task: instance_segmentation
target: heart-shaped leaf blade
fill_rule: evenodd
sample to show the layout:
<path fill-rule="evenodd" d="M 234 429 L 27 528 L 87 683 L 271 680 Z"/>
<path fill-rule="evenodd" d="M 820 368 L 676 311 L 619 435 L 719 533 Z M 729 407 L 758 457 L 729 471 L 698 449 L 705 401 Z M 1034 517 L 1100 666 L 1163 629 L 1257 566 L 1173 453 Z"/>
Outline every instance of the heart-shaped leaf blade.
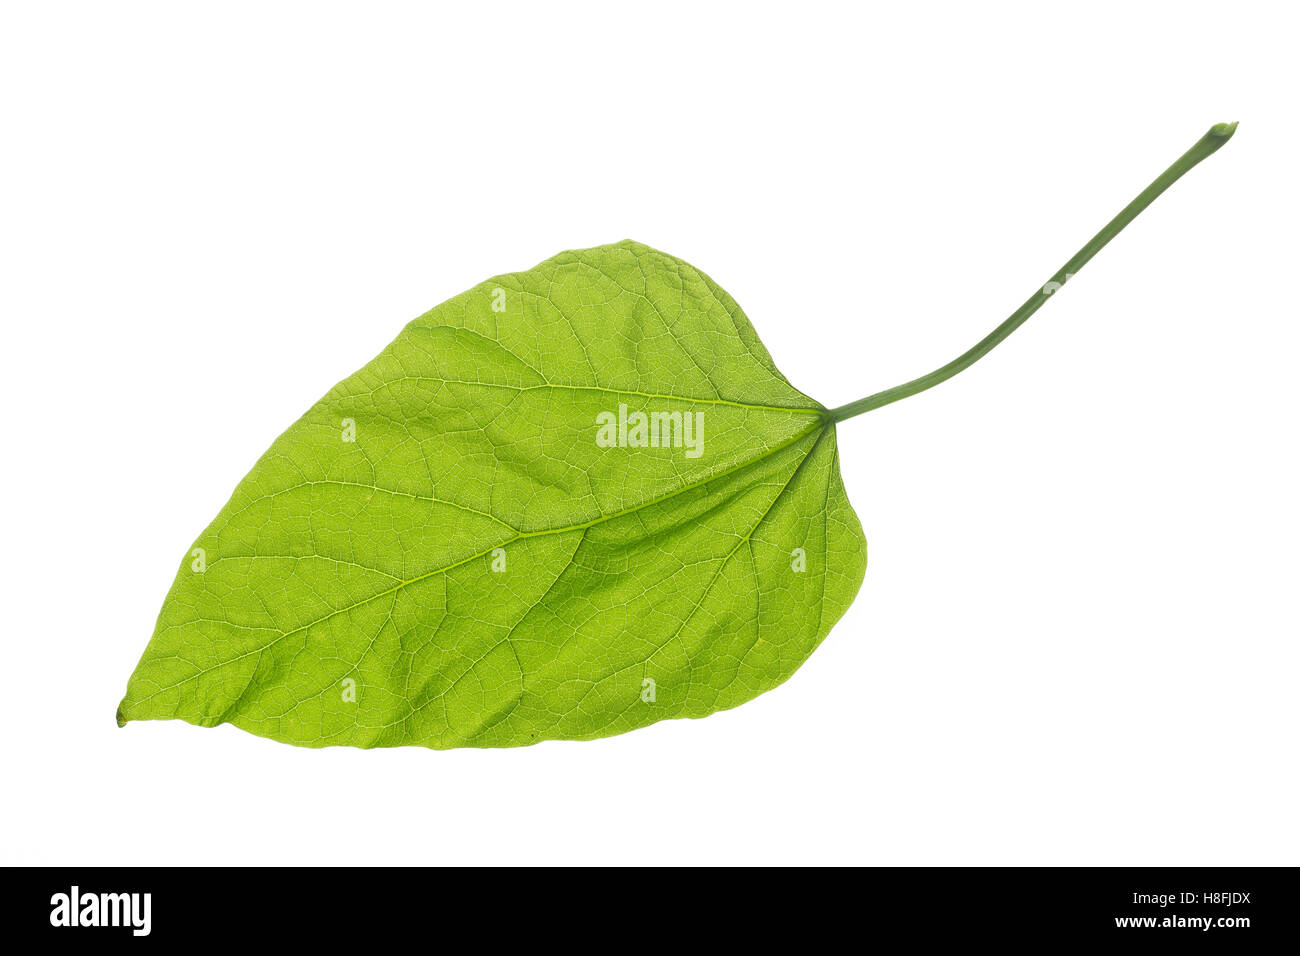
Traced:
<path fill-rule="evenodd" d="M 302 746 L 517 746 L 552 738 L 589 739 L 632 730 L 665 718 L 698 717 L 745 702 L 790 677 L 847 609 L 864 577 L 865 542 L 838 473 L 835 427 L 826 410 L 785 381 L 736 303 L 706 276 L 679 260 L 632 241 L 559 255 L 526 272 L 497 276 L 413 321 L 381 355 L 336 387 L 277 439 L 188 552 L 118 712 L 118 721 L 178 718 L 208 727 L 227 722 L 257 734 Z"/>

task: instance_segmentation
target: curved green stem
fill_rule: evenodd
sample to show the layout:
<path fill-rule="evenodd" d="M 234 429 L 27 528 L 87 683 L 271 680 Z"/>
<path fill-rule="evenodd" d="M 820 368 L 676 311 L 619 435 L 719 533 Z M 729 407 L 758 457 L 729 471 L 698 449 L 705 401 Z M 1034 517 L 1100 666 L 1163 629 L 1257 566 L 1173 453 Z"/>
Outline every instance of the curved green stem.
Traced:
<path fill-rule="evenodd" d="M 926 390 L 961 372 L 989 352 L 1038 310 L 1049 297 L 1174 182 L 1218 149 L 1231 137 L 1237 126 L 1236 122 L 1215 125 L 1194 145 L 1158 177 L 1090 240 L 1018 309 L 987 336 L 965 353 L 935 371 L 906 383 L 874 394 L 831 410 L 827 414 L 830 421 L 837 422 L 883 406 Z"/>

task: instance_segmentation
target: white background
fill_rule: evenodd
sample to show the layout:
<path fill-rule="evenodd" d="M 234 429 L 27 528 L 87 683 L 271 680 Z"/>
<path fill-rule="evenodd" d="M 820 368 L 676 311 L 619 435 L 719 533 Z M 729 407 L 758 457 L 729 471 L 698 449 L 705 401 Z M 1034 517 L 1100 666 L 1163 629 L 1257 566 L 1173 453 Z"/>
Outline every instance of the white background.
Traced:
<path fill-rule="evenodd" d="M 1284 4 L 614 4 L 225 4 L 7 4 L 0 20 L 4 482 L 3 862 L 56 864 L 463 863 L 1299 864 L 1297 449 L 1296 24 Z M 699 265 L 740 301 L 788 378 L 828 406 L 846 402 L 936 368 L 985 334 L 1213 122 L 1241 120 L 1235 139 L 1166 194 L 1005 345 L 949 384 L 840 426 L 844 481 L 869 538 L 872 559 L 858 601 L 799 673 L 782 687 L 734 711 L 603 740 L 500 751 L 300 750 L 225 728 L 159 722 L 114 726 L 115 708 L 184 551 L 271 440 L 332 385 L 369 360 L 415 315 L 493 274 L 527 268 L 562 249 L 635 238 Z"/>

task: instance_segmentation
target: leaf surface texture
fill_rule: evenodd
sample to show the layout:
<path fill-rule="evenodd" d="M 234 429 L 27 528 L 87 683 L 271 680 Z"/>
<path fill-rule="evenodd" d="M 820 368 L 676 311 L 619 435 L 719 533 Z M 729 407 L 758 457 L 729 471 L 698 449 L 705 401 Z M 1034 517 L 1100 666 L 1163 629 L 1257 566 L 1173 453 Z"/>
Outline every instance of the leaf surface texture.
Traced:
<path fill-rule="evenodd" d="M 866 564 L 865 539 L 839 479 L 835 429 L 820 406 L 784 379 L 737 304 L 708 277 L 677 259 L 631 241 L 558 255 L 528 271 L 495 277 L 418 317 L 373 361 L 334 388 L 274 442 L 187 554 L 117 714 L 119 722 L 173 717 L 208 727 L 227 722 L 256 734 L 303 746 L 518 746 L 549 739 L 588 739 L 624 732 L 667 718 L 698 717 L 745 702 L 791 676 L 856 596 Z M 603 447 L 596 442 L 599 414 L 617 415 L 621 404 L 628 414 L 693 416 L 700 424 L 698 458 L 673 445 Z"/>

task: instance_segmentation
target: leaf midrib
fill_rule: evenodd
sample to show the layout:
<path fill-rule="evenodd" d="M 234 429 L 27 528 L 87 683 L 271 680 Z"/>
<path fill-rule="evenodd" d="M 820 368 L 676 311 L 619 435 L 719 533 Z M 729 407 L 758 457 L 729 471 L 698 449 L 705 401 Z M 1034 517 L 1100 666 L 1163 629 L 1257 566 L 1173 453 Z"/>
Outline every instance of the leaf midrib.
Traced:
<path fill-rule="evenodd" d="M 592 520 L 563 527 L 516 533 L 514 536 L 458 561 L 402 582 L 346 607 L 331 612 L 317 619 L 279 635 L 264 645 L 200 670 L 186 678 L 166 686 L 139 700 L 136 705 L 142 705 L 158 695 L 253 655 L 262 653 L 286 638 L 316 626 L 339 615 L 344 614 L 424 580 L 450 571 L 490 554 L 495 549 L 505 547 L 519 540 L 586 529 L 668 501 L 679 495 L 721 479 L 765 460 L 834 423 L 819 413 L 817 422 L 792 437 L 749 459 L 699 481 L 688 484 L 667 494 Z M 784 494 L 790 483 L 788 479 L 772 504 Z M 802 465 L 802 461 L 793 469 L 796 473 Z"/>

